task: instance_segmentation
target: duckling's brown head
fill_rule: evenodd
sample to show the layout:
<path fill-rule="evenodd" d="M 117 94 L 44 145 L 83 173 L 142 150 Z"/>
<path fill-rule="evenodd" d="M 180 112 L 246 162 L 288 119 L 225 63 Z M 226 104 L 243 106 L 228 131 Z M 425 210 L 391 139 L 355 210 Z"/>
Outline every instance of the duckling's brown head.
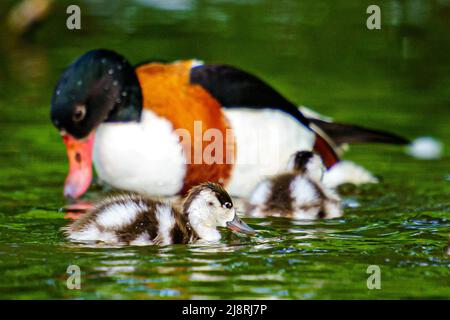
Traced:
<path fill-rule="evenodd" d="M 215 183 L 206 182 L 192 188 L 189 192 L 183 205 L 183 212 L 187 217 L 193 229 L 198 233 L 200 237 L 209 240 L 216 240 L 220 239 L 220 235 L 215 227 L 226 227 L 234 231 L 246 234 L 253 234 L 256 232 L 246 224 L 238 217 L 231 198 L 224 188 L 220 185 Z"/>
<path fill-rule="evenodd" d="M 292 155 L 288 163 L 288 170 L 300 173 L 307 175 L 311 178 L 316 179 L 318 182 L 322 179 L 325 168 L 320 156 L 310 151 L 298 151 Z"/>

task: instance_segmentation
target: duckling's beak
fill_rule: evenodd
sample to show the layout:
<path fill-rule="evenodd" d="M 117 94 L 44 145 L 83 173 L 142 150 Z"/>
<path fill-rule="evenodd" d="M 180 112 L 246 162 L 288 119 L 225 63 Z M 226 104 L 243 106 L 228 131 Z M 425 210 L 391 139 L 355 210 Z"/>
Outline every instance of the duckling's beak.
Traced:
<path fill-rule="evenodd" d="M 235 215 L 232 221 L 227 222 L 226 225 L 229 229 L 233 230 L 233 231 L 249 235 L 253 235 L 257 232 L 249 226 L 239 218 L 237 214 L 235 212 Z"/>

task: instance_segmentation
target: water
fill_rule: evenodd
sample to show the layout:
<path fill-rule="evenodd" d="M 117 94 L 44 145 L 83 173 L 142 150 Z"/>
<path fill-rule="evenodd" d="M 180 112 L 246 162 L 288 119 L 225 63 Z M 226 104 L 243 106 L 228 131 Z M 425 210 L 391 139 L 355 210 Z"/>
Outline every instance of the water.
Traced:
<path fill-rule="evenodd" d="M 82 31 L 70 31 L 65 28 L 65 10 L 70 1 L 57 1 L 48 17 L 21 39 L 2 28 L 0 33 L 0 298 L 12 299 L 45 298 L 89 299 L 217 298 L 335 299 L 340 298 L 450 298 L 449 261 L 445 251 L 450 231 L 450 148 L 450 2 L 379 1 L 382 11 L 382 31 L 368 31 L 365 26 L 367 1 L 245 1 L 166 1 L 158 0 L 109 2 L 105 1 L 79 1 L 82 9 Z M 172 60 L 193 57 L 212 62 L 226 62 L 260 75 L 292 100 L 342 121 L 391 130 L 411 138 L 430 134 L 444 143 L 444 154 L 440 160 L 416 160 L 405 154 L 402 148 L 390 146 L 353 146 L 344 157 L 366 167 L 383 180 L 379 184 L 357 187 L 346 186 L 340 190 L 348 206 L 342 219 L 304 223 L 278 218 L 245 220 L 260 233 L 256 238 L 240 238 L 226 231 L 220 244 L 209 246 L 185 246 L 110 248 L 89 248 L 67 243 L 58 230 L 69 222 L 59 210 L 64 204 L 62 185 L 67 169 L 64 146 L 49 120 L 49 104 L 52 88 L 64 67 L 80 54 L 97 46 L 118 50 L 134 63 L 154 59 Z M 66 268 L 72 264 L 80 266 L 82 273 L 82 290 L 68 290 Z M 367 290 L 368 265 L 378 265 L 381 269 L 381 290 Z M 13 1 L 1 1 L 0 8 L 2 22 Z M 88 198 L 99 197 L 99 191 L 88 193 Z"/>

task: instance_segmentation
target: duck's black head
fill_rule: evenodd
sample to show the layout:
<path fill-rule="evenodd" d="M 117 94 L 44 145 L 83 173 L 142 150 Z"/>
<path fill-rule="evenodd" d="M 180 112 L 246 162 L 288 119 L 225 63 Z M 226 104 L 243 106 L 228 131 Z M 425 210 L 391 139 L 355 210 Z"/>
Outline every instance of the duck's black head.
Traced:
<path fill-rule="evenodd" d="M 66 132 L 76 138 L 80 139 L 88 136 L 90 132 L 103 122 L 139 121 L 142 108 L 142 95 L 138 79 L 131 64 L 122 56 L 112 51 L 106 50 L 94 50 L 85 53 L 66 69 L 55 87 L 51 103 L 51 119 L 54 125 L 61 131 Z"/>
<path fill-rule="evenodd" d="M 140 121 L 142 106 L 142 95 L 138 79 L 133 68 L 125 58 L 115 52 L 107 50 L 94 50 L 86 53 L 79 58 L 64 71 L 54 90 L 51 105 L 51 120 L 61 133 L 63 140 L 66 145 L 69 162 L 69 173 L 65 181 L 64 194 L 68 197 L 77 198 L 87 191 L 92 179 L 92 148 L 94 140 L 94 129 L 103 122 L 117 122 Z"/>

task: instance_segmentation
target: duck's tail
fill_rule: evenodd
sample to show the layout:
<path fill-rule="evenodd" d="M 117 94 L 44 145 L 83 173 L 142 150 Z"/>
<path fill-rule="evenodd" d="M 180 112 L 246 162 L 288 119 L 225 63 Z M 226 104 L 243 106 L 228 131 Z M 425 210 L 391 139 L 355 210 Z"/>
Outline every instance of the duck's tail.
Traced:
<path fill-rule="evenodd" d="M 365 128 L 360 126 L 347 124 L 330 122 L 314 118 L 309 118 L 310 122 L 322 130 L 338 145 L 346 143 L 366 143 L 364 142 L 380 143 L 397 144 L 401 145 L 408 144 L 410 141 L 405 138 L 393 133 L 377 130 Z"/>
<path fill-rule="evenodd" d="M 410 143 L 407 139 L 392 133 L 361 127 L 360 126 L 337 123 L 330 122 L 314 118 L 307 118 L 310 122 L 309 127 L 317 134 L 313 148 L 315 152 L 319 153 L 325 165 L 328 169 L 330 168 L 339 161 L 339 151 L 341 151 L 341 145 L 348 143 L 362 143 L 366 142 L 381 143 L 397 144 L 401 145 Z"/>

